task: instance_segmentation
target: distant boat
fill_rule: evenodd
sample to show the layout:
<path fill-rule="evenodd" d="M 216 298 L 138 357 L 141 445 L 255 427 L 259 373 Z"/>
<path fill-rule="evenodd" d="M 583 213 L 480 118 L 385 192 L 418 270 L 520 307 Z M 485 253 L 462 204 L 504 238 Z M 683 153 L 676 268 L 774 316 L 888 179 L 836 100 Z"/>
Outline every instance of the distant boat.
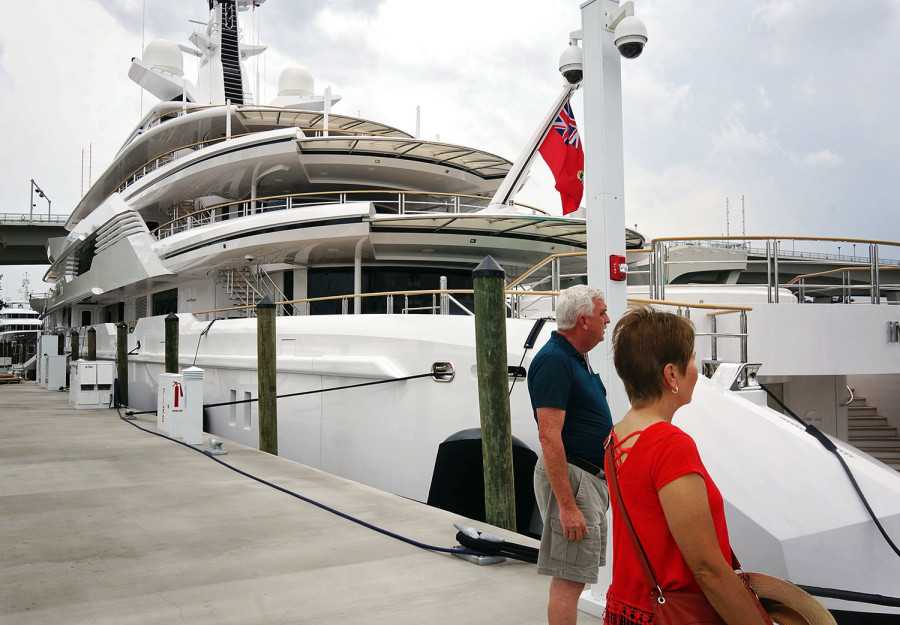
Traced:
<path fill-rule="evenodd" d="M 22 301 L 12 301 L 0 310 L 0 370 L 22 372 L 27 368 L 25 364 L 35 357 L 37 341 L 41 332 L 42 324 L 39 313 L 31 309 L 28 302 Z M 34 368 L 33 361 L 30 368 Z"/>

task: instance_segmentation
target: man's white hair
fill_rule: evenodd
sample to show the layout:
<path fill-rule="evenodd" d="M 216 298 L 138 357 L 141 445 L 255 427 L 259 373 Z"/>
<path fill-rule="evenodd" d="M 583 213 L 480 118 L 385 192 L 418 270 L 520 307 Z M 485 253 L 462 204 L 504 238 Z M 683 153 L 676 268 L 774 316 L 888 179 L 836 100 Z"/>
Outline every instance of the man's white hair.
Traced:
<path fill-rule="evenodd" d="M 601 289 L 586 285 L 576 285 L 560 292 L 556 305 L 557 329 L 566 331 L 573 328 L 581 314 L 589 317 L 593 316 L 595 300 L 605 300 L 605 294 Z"/>

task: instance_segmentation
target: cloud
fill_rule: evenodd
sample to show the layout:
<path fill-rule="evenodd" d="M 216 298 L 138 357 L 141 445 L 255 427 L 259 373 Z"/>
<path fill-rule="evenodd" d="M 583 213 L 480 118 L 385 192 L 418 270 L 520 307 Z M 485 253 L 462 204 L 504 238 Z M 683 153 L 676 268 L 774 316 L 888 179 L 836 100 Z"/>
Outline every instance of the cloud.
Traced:
<path fill-rule="evenodd" d="M 808 74 L 795 81 L 791 91 L 799 98 L 808 100 L 813 98 L 817 95 L 816 80 L 814 76 Z"/>
<path fill-rule="evenodd" d="M 646 123 L 665 123 L 674 120 L 678 115 L 680 109 L 691 96 L 691 83 L 681 84 L 675 84 L 662 78 L 649 69 L 639 66 L 628 72 L 623 77 L 623 89 L 627 95 L 625 103 L 629 114 Z"/>
<path fill-rule="evenodd" d="M 712 143 L 717 154 L 722 155 L 748 154 L 763 155 L 770 154 L 777 145 L 763 130 L 754 132 L 748 129 L 741 120 L 734 118 L 728 118 L 726 123 L 713 138 Z"/>
<path fill-rule="evenodd" d="M 806 154 L 802 159 L 803 164 L 809 167 L 819 169 L 832 169 L 840 167 L 844 164 L 844 160 L 839 156 L 827 149 Z"/>

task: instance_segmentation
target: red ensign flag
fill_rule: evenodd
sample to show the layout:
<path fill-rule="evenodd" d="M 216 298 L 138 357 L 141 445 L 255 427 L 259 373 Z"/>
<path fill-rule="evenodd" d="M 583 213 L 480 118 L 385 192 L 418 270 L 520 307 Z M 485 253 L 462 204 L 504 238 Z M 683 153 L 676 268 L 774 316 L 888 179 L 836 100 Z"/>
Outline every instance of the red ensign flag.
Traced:
<path fill-rule="evenodd" d="M 568 100 L 561 109 L 538 150 L 553 174 L 556 181 L 555 187 L 561 194 L 563 213 L 565 215 L 578 209 L 583 195 L 584 187 L 583 179 L 584 155 L 573 112 Z"/>

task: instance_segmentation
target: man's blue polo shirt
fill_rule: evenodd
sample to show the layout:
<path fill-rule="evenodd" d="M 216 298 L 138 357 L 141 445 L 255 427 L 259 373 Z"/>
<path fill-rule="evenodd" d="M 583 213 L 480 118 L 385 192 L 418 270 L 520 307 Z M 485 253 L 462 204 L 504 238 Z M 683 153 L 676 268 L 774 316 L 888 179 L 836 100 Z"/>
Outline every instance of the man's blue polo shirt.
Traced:
<path fill-rule="evenodd" d="M 599 467 L 603 467 L 604 455 L 603 445 L 613 424 L 606 396 L 606 390 L 599 376 L 589 370 L 583 357 L 566 338 L 554 331 L 549 340 L 532 360 L 527 381 L 535 418 L 537 408 L 549 407 L 563 409 L 566 413 L 562 433 L 562 440 L 567 454 L 578 456 Z"/>

